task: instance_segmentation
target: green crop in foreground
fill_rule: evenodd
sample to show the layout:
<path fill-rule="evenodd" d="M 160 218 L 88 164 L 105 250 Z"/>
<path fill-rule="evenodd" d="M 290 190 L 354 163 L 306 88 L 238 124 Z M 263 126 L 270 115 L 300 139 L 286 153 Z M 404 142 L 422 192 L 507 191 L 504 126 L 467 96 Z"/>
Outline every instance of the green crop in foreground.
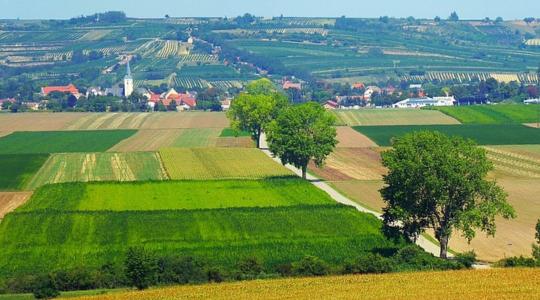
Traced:
<path fill-rule="evenodd" d="M 47 159 L 48 155 L 44 154 L 37 154 L 21 155 L 15 154 L 17 155 L 0 155 L 0 190 L 19 190 L 24 189 L 25 185 L 40 168 Z"/>
<path fill-rule="evenodd" d="M 315 255 L 331 263 L 342 263 L 346 260 L 356 258 L 361 252 L 374 251 L 391 251 L 398 246 L 385 238 L 380 231 L 381 222 L 372 216 L 359 213 L 353 208 L 333 204 L 328 206 L 309 206 L 273 208 L 246 208 L 170 211 L 96 212 L 66 212 L 50 211 L 20 212 L 7 215 L 0 225 L 0 277 L 20 273 L 33 273 L 61 268 L 71 268 L 81 264 L 97 268 L 108 262 L 120 263 L 127 248 L 131 246 L 142 246 L 160 255 L 192 255 L 201 257 L 216 267 L 233 267 L 241 258 L 258 257 L 266 267 L 274 267 L 279 264 L 298 260 L 306 255 Z"/>
<path fill-rule="evenodd" d="M 82 152 L 104 152 L 122 140 L 127 138 L 134 134 L 137 130 L 109 130 L 105 131 L 60 131 L 38 132 L 16 132 L 4 137 L 0 138 L 0 154 L 21 154 L 44 153 L 59 153 Z"/>
<path fill-rule="evenodd" d="M 229 128 L 224 128 L 226 129 L 223 129 L 220 135 L 220 137 L 247 137 L 251 136 L 249 132 L 241 131 L 237 131 L 233 129 Z"/>
<path fill-rule="evenodd" d="M 501 124 L 524 123 L 533 123 L 539 121 L 540 109 L 537 105 L 475 105 L 471 106 L 447 107 L 439 107 L 435 109 L 459 120 L 461 123 L 473 124 Z"/>
<path fill-rule="evenodd" d="M 227 179 L 258 179 L 272 177 L 287 176 L 292 174 L 289 170 L 271 159 L 258 149 L 240 148 L 203 148 L 185 149 L 172 148 L 160 150 L 160 153 L 165 167 L 171 179 L 184 180 Z"/>
<path fill-rule="evenodd" d="M 79 183 L 48 185 L 40 188 L 20 211 L 34 211 L 42 209 L 49 209 L 69 211 L 130 211 L 228 208 L 233 207 L 271 207 L 301 205 L 322 205 L 334 203 L 327 194 L 320 190 L 312 187 L 310 183 L 296 178 L 253 181 L 227 180 L 211 181 L 174 181 L 130 183 L 99 183 L 87 184 Z"/>
<path fill-rule="evenodd" d="M 403 136 L 409 132 L 426 130 L 431 131 L 438 131 L 451 136 L 460 136 L 472 139 L 481 145 L 515 145 L 540 144 L 540 130 L 533 128 L 517 124 L 509 124 L 505 125 L 497 124 L 489 125 L 444 125 L 400 126 L 357 126 L 352 128 L 364 134 L 374 141 L 380 146 L 391 146 L 391 142 L 392 138 Z"/>

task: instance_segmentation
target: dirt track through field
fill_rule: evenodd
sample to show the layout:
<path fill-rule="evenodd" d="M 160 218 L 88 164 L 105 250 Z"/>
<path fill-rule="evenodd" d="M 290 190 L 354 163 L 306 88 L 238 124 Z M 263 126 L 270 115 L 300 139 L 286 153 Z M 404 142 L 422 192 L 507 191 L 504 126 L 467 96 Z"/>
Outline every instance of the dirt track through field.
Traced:
<path fill-rule="evenodd" d="M 11 212 L 23 204 L 29 199 L 32 194 L 31 192 L 0 192 L 0 220 L 7 214 Z"/>

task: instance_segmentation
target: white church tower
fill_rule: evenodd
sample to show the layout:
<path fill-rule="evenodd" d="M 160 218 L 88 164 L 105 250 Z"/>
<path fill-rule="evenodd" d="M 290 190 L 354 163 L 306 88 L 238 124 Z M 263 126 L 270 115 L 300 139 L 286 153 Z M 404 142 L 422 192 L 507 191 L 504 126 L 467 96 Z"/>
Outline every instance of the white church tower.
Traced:
<path fill-rule="evenodd" d="M 124 96 L 127 97 L 128 97 L 133 93 L 134 89 L 134 85 L 133 78 L 131 74 L 130 64 L 128 60 L 127 67 L 127 73 L 125 77 L 124 78 Z"/>

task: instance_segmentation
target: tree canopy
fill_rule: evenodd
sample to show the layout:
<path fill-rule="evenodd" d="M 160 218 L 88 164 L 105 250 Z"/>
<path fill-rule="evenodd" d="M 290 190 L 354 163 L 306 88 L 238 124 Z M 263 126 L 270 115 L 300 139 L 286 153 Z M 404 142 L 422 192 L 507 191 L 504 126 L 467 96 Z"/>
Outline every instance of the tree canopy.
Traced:
<path fill-rule="evenodd" d="M 260 140 L 261 134 L 272 120 L 276 118 L 278 111 L 288 104 L 288 100 L 286 96 L 278 91 L 269 79 L 261 79 L 251 83 L 246 87 L 246 91 L 238 95 L 233 101 L 227 115 L 231 121 L 232 128 L 238 131 L 243 131 L 250 132 L 252 139 L 256 141 L 258 148 L 260 145 Z"/>
<path fill-rule="evenodd" d="M 485 232 L 489 235 L 494 235 L 496 230 L 495 218 L 498 214 L 505 218 L 515 218 L 514 209 L 506 202 L 507 194 L 495 182 L 486 180 L 486 176 L 493 168 L 492 163 L 487 159 L 485 150 L 479 147 L 471 140 L 466 140 L 460 137 L 449 137 L 441 133 L 424 131 L 412 133 L 395 140 L 392 150 L 382 153 L 383 165 L 390 170 L 384 177 L 385 187 L 380 191 L 386 206 L 383 214 L 386 233 L 403 233 L 410 239 L 414 240 L 427 229 L 432 229 L 441 246 L 440 256 L 446 259 L 449 240 L 454 230 L 459 230 L 469 241 L 474 238 L 477 229 Z"/>
<path fill-rule="evenodd" d="M 335 124 L 335 117 L 315 102 L 309 102 L 304 104 L 288 107 L 282 110 L 276 119 L 270 124 L 268 132 L 268 139 L 270 151 L 280 158 L 283 164 L 291 164 L 302 170 L 302 176 L 305 180 L 308 164 L 312 159 L 317 166 L 322 166 L 326 158 L 334 149 L 337 144 Z"/>

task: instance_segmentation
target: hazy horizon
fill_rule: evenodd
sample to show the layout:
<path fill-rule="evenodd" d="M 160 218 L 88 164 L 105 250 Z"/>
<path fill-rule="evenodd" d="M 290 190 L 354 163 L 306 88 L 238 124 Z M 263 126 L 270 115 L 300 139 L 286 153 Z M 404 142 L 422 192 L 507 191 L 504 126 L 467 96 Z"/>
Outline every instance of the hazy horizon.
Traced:
<path fill-rule="evenodd" d="M 385 15 L 392 17 L 404 17 L 413 16 L 419 18 L 432 18 L 436 16 L 446 18 L 452 11 L 456 11 L 462 19 L 482 19 L 486 17 L 495 18 L 500 16 L 506 19 L 522 19 L 526 17 L 538 17 L 530 12 L 540 12 L 540 0 L 519 0 L 511 2 L 499 0 L 481 0 L 473 1 L 457 0 L 450 3 L 441 3 L 435 0 L 411 0 L 406 2 L 395 0 L 380 0 L 376 2 L 363 3 L 359 1 L 347 0 L 334 0 L 331 7 L 324 6 L 327 1 L 317 0 L 298 0 L 294 1 L 276 0 L 265 2 L 261 2 L 246 0 L 232 0 L 215 3 L 215 0 L 185 0 L 179 1 L 165 0 L 141 1 L 117 0 L 113 2 L 104 0 L 82 1 L 50 0 L 37 2 L 33 0 L 0 0 L 0 19 L 65 19 L 81 15 L 85 15 L 112 10 L 122 10 L 130 17 L 145 18 L 160 18 L 167 14 L 173 17 L 234 17 L 248 12 L 260 16 L 268 17 L 281 15 L 293 17 L 338 17 L 344 15 L 351 17 L 377 17 Z"/>

